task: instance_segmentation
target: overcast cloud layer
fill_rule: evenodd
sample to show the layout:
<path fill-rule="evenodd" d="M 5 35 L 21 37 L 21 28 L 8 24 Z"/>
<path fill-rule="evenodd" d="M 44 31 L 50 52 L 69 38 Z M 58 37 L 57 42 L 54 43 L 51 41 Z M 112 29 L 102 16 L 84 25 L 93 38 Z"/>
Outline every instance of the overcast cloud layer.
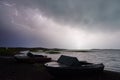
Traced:
<path fill-rule="evenodd" d="M 118 0 L 1 0 L 0 3 L 0 37 L 1 35 L 0 42 L 0 46 L 15 47 L 15 46 L 22 47 L 41 47 L 60 48 L 84 49 L 89 48 L 120 48 L 119 38 L 120 34 L 120 26 L 119 28 L 120 22 L 120 1 Z"/>

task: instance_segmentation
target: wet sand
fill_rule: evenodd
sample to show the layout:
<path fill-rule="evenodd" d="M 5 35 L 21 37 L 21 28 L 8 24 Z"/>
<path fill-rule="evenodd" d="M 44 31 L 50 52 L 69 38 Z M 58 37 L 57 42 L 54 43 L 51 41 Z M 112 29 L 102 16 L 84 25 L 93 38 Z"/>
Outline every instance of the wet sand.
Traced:
<path fill-rule="evenodd" d="M 86 76 L 80 76 L 82 75 L 75 77 L 76 76 L 69 77 L 71 76 L 67 77 L 61 77 L 63 76 L 59 77 L 55 77 L 49 74 L 43 66 L 44 65 L 38 64 L 34 64 L 18 63 L 0 63 L 0 80 L 120 80 L 120 73 L 109 71 L 105 71 L 101 74 L 97 75 L 99 74 L 88 76 L 84 75 Z"/>

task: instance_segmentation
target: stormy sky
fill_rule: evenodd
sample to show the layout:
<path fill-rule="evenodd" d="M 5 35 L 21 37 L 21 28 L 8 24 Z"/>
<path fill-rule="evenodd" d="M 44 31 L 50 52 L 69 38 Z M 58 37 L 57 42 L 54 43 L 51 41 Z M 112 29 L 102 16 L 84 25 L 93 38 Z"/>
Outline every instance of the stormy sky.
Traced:
<path fill-rule="evenodd" d="M 120 33 L 120 0 L 0 0 L 0 47 L 40 47 L 57 48 L 78 49 L 84 49 L 101 48 L 105 48 L 109 49 L 113 48 L 116 49 L 120 48 L 120 37 L 119 39 Z"/>

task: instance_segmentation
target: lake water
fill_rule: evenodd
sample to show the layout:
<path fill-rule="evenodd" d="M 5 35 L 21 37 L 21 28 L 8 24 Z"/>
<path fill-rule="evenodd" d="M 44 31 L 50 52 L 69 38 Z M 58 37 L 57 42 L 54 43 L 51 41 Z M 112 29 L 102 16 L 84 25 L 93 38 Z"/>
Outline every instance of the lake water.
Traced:
<path fill-rule="evenodd" d="M 62 51 L 61 54 L 44 54 L 43 52 L 43 54 L 48 56 L 49 57 L 50 57 L 55 60 L 57 60 L 60 56 L 61 55 L 65 55 L 77 57 L 79 60 L 86 61 L 93 63 L 103 63 L 105 66 L 105 70 L 116 71 L 116 72 L 120 72 L 120 50 L 93 50 L 95 51 L 87 52 L 72 52 Z M 34 53 L 37 54 L 41 52 L 36 52 L 38 53 Z"/>

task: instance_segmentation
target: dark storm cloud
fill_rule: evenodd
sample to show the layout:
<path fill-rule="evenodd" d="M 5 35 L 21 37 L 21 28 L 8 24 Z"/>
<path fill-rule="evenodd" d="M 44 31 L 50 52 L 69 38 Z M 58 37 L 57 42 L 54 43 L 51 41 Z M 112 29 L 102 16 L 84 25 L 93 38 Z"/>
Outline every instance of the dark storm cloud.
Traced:
<path fill-rule="evenodd" d="M 74 0 L 70 0 L 62 1 L 58 0 L 54 3 L 47 3 L 49 4 L 48 7 L 47 7 L 51 14 L 56 15 L 57 19 L 64 19 L 65 23 L 67 23 L 66 21 L 70 22 L 68 23 L 83 24 L 88 25 L 87 29 L 91 28 L 92 27 L 96 29 L 104 29 L 115 30 L 113 29 L 117 30 L 119 29 L 120 21 L 120 8 L 119 4 L 120 6 L 120 1 L 118 0 L 76 0 L 72 1 Z M 100 24 L 102 26 L 96 26 Z"/>
<path fill-rule="evenodd" d="M 14 0 L 9 1 L 11 0 L 3 0 L 1 1 L 0 2 L 0 48 L 1 46 L 3 47 L 7 46 L 10 47 L 8 46 L 14 47 L 19 46 L 17 47 L 21 46 L 25 46 L 27 47 L 34 46 L 32 47 L 37 46 L 46 46 L 46 44 L 45 44 L 47 40 L 40 38 L 42 39 L 39 39 L 35 36 L 37 35 L 32 34 L 32 32 L 31 32 L 25 28 L 21 26 L 25 24 L 16 25 L 18 24 L 16 23 L 12 23 L 14 22 L 14 18 L 16 18 L 17 14 L 16 10 L 18 9 L 18 10 L 22 11 L 21 7 L 29 7 L 25 5 L 26 6 L 22 6 L 22 5 L 24 2 L 17 4 L 17 2 L 12 1 Z M 23 16 L 25 16 L 23 11 L 23 13 L 22 13 L 21 11 L 21 15 L 24 15 L 19 17 L 22 17 L 19 19 L 24 21 L 23 18 L 24 20 Z M 39 41 L 39 45 L 38 43 Z M 48 44 L 49 46 L 49 43 Z"/>
<path fill-rule="evenodd" d="M 120 6 L 119 8 L 120 1 L 118 0 L 63 0 L 65 1 L 61 0 L 29 0 L 8 0 L 6 1 L 12 4 L 16 4 L 16 8 L 19 9 L 19 7 L 22 7 L 37 8 L 41 10 L 47 16 L 54 19 L 59 22 L 67 24 L 80 24 L 86 25 L 88 26 L 82 28 L 90 29 L 88 28 L 95 29 L 103 29 L 101 30 L 107 29 L 111 31 L 112 30 L 117 30 L 119 29 L 120 21 L 120 15 L 119 17 L 120 11 Z"/>
<path fill-rule="evenodd" d="M 52 47 L 73 48 L 81 48 L 79 47 L 86 48 L 104 48 L 109 47 L 113 48 L 120 47 L 119 45 L 117 45 L 119 41 L 118 36 L 120 36 L 120 26 L 119 28 L 120 22 L 120 15 L 119 17 L 120 11 L 120 6 L 119 8 L 120 1 L 118 0 L 1 0 L 0 3 L 0 37 L 1 35 L 0 42 L 0 46 L 37 46 Z M 107 33 L 105 32 L 108 31 Z"/>
<path fill-rule="evenodd" d="M 112 30 L 119 30 L 120 20 L 120 2 L 119 0 L 63 0 L 45 0 L 27 0 L 25 1 L 21 0 L 19 1 L 15 1 L 17 4 L 21 6 L 22 5 L 28 7 L 34 8 L 38 8 L 43 11 L 44 14 L 49 17 L 53 18 L 58 21 L 63 23 L 70 24 L 81 24 L 86 25 L 88 26 L 84 28 L 89 29 L 89 28 L 94 29 L 103 29 L 101 30 L 107 29 L 111 31 Z"/>

